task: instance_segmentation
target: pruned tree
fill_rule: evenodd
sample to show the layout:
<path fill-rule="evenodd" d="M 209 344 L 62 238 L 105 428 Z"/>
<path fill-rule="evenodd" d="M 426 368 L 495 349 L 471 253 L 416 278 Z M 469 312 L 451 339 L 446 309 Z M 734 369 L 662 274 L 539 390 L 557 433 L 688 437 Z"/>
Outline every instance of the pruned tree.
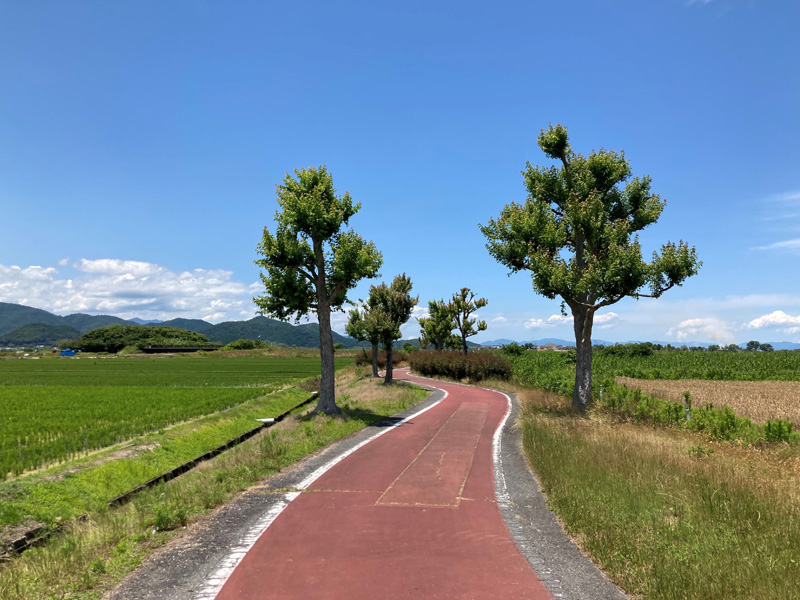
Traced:
<path fill-rule="evenodd" d="M 435 350 L 440 351 L 452 345 L 452 331 L 456 325 L 451 305 L 443 300 L 432 300 L 428 302 L 428 308 L 429 316 L 421 318 L 419 320 L 421 331 L 420 343 L 421 347 L 433 346 Z"/>
<path fill-rule="evenodd" d="M 382 256 L 373 243 L 366 241 L 351 229 L 343 229 L 362 205 L 353 203 L 349 192 L 337 197 L 332 178 L 325 166 L 296 170 L 294 176 L 287 173 L 282 184 L 277 186 L 277 199 L 280 209 L 275 213 L 276 229 L 274 236 L 265 226 L 257 251 L 262 257 L 254 262 L 263 269 L 261 278 L 266 294 L 253 298 L 260 312 L 283 320 L 296 319 L 315 312 L 319 321 L 321 368 L 320 396 L 315 412 L 334 415 L 340 411 L 335 402 L 334 381 L 334 353 L 330 311 L 340 310 L 347 300 L 347 293 L 360 279 L 376 277 L 382 262 Z"/>
<path fill-rule="evenodd" d="M 381 314 L 379 310 L 372 310 L 367 303 L 362 302 L 361 306 L 354 309 L 349 312 L 348 322 L 345 327 L 345 332 L 356 340 L 369 342 L 371 347 L 372 377 L 379 377 L 378 366 L 378 346 L 381 340 L 381 333 L 384 327 L 385 315 Z"/>
<path fill-rule="evenodd" d="M 409 277 L 404 273 L 395 277 L 390 286 L 383 283 L 378 286 L 371 286 L 367 303 L 371 312 L 376 311 L 376 319 L 381 319 L 383 324 L 380 335 L 386 354 L 386 366 L 384 384 L 389 385 L 393 382 L 393 342 L 401 337 L 400 327 L 409 320 L 412 311 L 419 299 L 411 296 L 412 283 Z"/>
<path fill-rule="evenodd" d="M 598 309 L 612 305 L 624 298 L 658 297 L 696 273 L 701 265 L 694 249 L 683 242 L 664 244 L 659 252 L 654 252 L 650 262 L 644 261 L 636 232 L 656 222 L 666 203 L 650 191 L 651 177 L 633 177 L 629 163 L 623 153 L 602 149 L 585 157 L 572 151 L 565 126 L 551 126 L 539 134 L 538 143 L 547 156 L 558 161 L 559 166 L 535 167 L 528 163 L 523 174 L 528 196 L 524 204 L 511 203 L 503 208 L 499 217 L 480 228 L 488 240 L 487 248 L 493 257 L 512 271 L 531 270 L 534 291 L 548 298 L 560 297 L 572 312 L 577 350 L 577 359 L 573 406 L 583 412 L 591 402 L 591 336 L 594 314 Z"/>
<path fill-rule="evenodd" d="M 487 325 L 485 321 L 480 321 L 470 317 L 474 312 L 487 305 L 488 301 L 484 298 L 475 299 L 475 294 L 469 288 L 465 287 L 454 294 L 450 303 L 451 312 L 460 336 L 461 346 L 465 355 L 468 351 L 467 342 L 467 337 L 475 336 L 478 332 L 487 330 Z"/>

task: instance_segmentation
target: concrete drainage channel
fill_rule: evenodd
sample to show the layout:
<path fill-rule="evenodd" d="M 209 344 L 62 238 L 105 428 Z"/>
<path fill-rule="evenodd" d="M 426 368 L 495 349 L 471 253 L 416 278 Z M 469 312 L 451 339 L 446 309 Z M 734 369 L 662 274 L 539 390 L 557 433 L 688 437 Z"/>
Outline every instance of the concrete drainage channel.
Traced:
<path fill-rule="evenodd" d="M 199 464 L 215 457 L 223 452 L 240 444 L 268 428 L 283 420 L 292 413 L 316 400 L 319 396 L 319 392 L 313 392 L 309 398 L 274 418 L 264 419 L 257 419 L 263 423 L 255 428 L 242 434 L 220 446 L 205 453 L 122 494 L 107 502 L 109 508 L 119 506 L 128 502 L 137 494 L 160 483 L 169 481 L 191 470 Z M 53 528 L 41 527 L 29 531 L 23 536 L 7 544 L 5 548 L 0 548 L 0 562 L 7 562 L 32 547 L 44 541 L 61 530 L 71 522 L 79 522 L 84 521 L 88 518 L 88 514 L 84 514 Z"/>

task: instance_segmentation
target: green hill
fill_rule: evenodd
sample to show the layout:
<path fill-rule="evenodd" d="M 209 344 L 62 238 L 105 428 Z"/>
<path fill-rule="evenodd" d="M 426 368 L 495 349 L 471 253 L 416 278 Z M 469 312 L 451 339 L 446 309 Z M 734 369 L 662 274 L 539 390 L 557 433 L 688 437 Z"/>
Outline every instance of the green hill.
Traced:
<path fill-rule="evenodd" d="M 0 336 L 0 346 L 35 346 L 40 345 L 53 346 L 66 339 L 71 340 L 80 336 L 80 331 L 73 327 L 66 325 L 49 325 L 42 323 L 30 323 Z"/>
<path fill-rule="evenodd" d="M 18 329 L 19 328 L 31 324 L 41 324 L 54 326 L 65 325 L 62 318 L 46 311 L 22 305 L 0 302 L 0 336 Z"/>
<path fill-rule="evenodd" d="M 281 345 L 314 348 L 319 347 L 319 328 L 317 323 L 311 323 L 297 326 L 284 322 L 261 316 L 245 321 L 230 321 L 211 326 L 201 331 L 209 340 L 224 344 L 240 339 L 253 339 Z M 342 343 L 345 348 L 350 348 L 364 345 L 352 339 L 333 332 L 334 343 Z"/>
<path fill-rule="evenodd" d="M 81 334 L 86 333 L 94 329 L 114 325 L 131 325 L 136 324 L 132 321 L 125 320 L 115 316 L 105 315 L 90 315 L 82 313 L 76 313 L 61 317 L 64 323 L 78 329 Z"/>
<path fill-rule="evenodd" d="M 147 326 L 165 326 L 183 329 L 196 332 L 201 332 L 213 326 L 211 323 L 198 319 L 175 318 L 171 320 L 158 323 L 151 323 Z"/>

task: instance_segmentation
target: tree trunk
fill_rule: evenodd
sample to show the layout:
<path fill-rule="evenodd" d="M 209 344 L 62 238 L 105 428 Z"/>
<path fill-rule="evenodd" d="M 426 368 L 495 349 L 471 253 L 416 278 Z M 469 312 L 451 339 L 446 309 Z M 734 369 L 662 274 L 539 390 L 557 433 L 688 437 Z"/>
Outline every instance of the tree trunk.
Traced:
<path fill-rule="evenodd" d="M 378 342 L 372 342 L 372 377 L 376 378 L 379 377 L 378 364 Z"/>
<path fill-rule="evenodd" d="M 320 339 L 321 375 L 318 403 L 315 412 L 329 415 L 338 414 L 340 410 L 335 401 L 335 370 L 333 340 L 330 321 L 330 307 L 326 304 L 320 303 L 317 311 L 319 323 Z"/>
<path fill-rule="evenodd" d="M 388 344 L 384 341 L 384 345 L 386 352 L 386 369 L 385 374 L 384 385 L 391 385 L 393 381 L 393 368 L 392 364 L 393 356 L 393 340 L 390 340 Z"/>
<path fill-rule="evenodd" d="M 462 342 L 463 346 L 463 351 L 465 355 L 468 354 L 468 349 L 466 340 L 466 336 L 462 334 L 461 337 Z"/>
<path fill-rule="evenodd" d="M 575 382 L 572 403 L 573 408 L 581 412 L 585 412 L 592 401 L 592 349 L 591 336 L 594 311 L 581 306 L 572 306 L 577 356 Z"/>

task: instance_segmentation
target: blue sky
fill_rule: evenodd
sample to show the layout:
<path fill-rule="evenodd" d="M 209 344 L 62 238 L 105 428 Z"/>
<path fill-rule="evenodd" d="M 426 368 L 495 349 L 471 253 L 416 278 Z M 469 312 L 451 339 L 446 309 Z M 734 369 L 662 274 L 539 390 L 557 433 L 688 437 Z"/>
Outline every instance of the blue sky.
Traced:
<path fill-rule="evenodd" d="M 511 276 L 489 256 L 477 226 L 526 195 L 520 173 L 526 162 L 548 164 L 535 142 L 539 131 L 551 122 L 568 126 L 573 149 L 584 154 L 602 146 L 627 152 L 635 175 L 651 174 L 655 191 L 668 201 L 661 219 L 641 236 L 647 254 L 668 240 L 687 239 L 704 263 L 700 274 L 658 300 L 624 301 L 597 315 L 595 337 L 607 340 L 729 341 L 800 341 L 800 169 L 800 35 L 800 5 L 755 0 L 514 2 L 405 2 L 387 6 L 374 2 L 1 2 L 0 9 L 0 227 L 0 301 L 17 302 L 61 313 L 82 312 L 166 319 L 179 316 L 220 321 L 253 317 L 258 272 L 253 262 L 263 226 L 274 228 L 275 186 L 293 168 L 327 163 L 337 187 L 363 204 L 351 225 L 384 252 L 383 278 L 409 273 L 423 305 L 467 285 L 490 302 L 480 313 L 490 328 L 477 339 L 572 337 L 570 321 L 559 318 L 559 304 L 534 295 L 526 273 Z M 408 337 L 419 333 L 414 320 L 403 331 Z M 351 297 L 365 296 L 369 282 L 363 283 Z"/>

